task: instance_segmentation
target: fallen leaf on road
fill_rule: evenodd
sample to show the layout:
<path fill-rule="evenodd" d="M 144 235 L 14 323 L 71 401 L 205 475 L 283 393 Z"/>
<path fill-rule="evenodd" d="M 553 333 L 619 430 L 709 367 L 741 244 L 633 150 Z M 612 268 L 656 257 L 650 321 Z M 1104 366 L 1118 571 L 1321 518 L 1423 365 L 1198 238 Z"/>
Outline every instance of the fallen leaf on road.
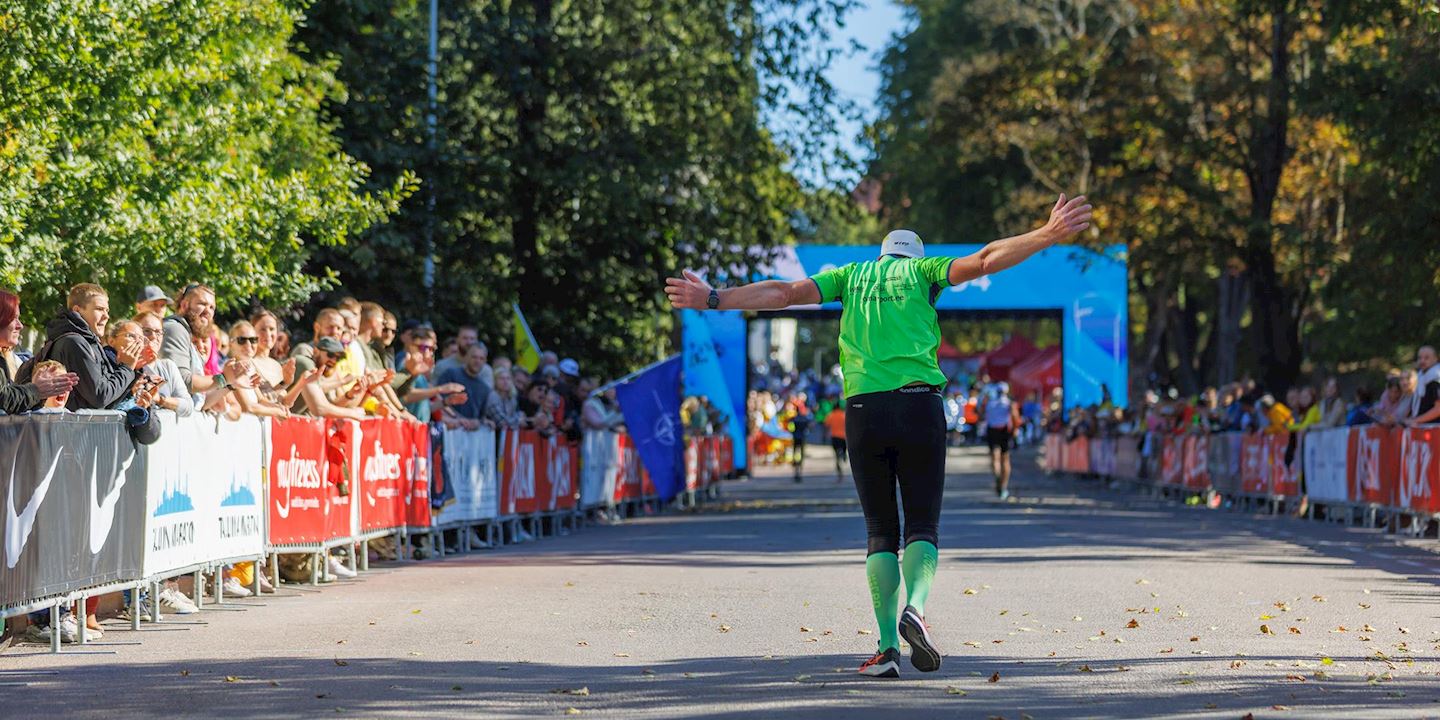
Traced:
<path fill-rule="evenodd" d="M 1365 594 L 1371 594 L 1371 590 L 1367 588 L 1365 588 L 1361 591 Z"/>
<path fill-rule="evenodd" d="M 1190 642 L 1199 642 L 1200 640 L 1199 636 L 1191 636 L 1189 639 Z"/>
<path fill-rule="evenodd" d="M 695 677 L 694 673 L 690 672 L 685 672 L 684 674 L 683 672 L 683 677 L 688 678 L 693 678 Z"/>
<path fill-rule="evenodd" d="M 336 658 L 334 662 L 337 666 L 344 667 L 349 665 L 348 661 Z"/>
<path fill-rule="evenodd" d="M 180 671 L 180 675 L 183 677 L 184 676 L 189 676 L 191 672 L 187 669 L 185 669 Z"/>
<path fill-rule="evenodd" d="M 795 676 L 794 681 L 799 682 L 804 682 L 812 678 L 812 676 L 808 674 L 802 674 Z"/>
<path fill-rule="evenodd" d="M 952 686 L 947 686 L 945 691 L 947 695 L 954 695 L 963 697 L 969 694 L 962 689 Z"/>
<path fill-rule="evenodd" d="M 1001 640 L 992 640 L 992 644 L 1001 644 L 1005 641 Z"/>
<path fill-rule="evenodd" d="M 419 656 L 422 654 L 421 653 L 413 651 L 407 653 L 411 656 Z"/>
<path fill-rule="evenodd" d="M 336 644 L 346 644 L 348 640 L 343 639 L 339 640 L 338 640 Z"/>
<path fill-rule="evenodd" d="M 731 631 L 731 626 L 727 625 L 721 625 L 719 628 L 719 632 L 723 633 L 727 633 Z"/>
<path fill-rule="evenodd" d="M 273 681 L 269 681 L 269 685 L 272 687 L 278 687 L 281 685 L 276 681 L 271 680 Z"/>
<path fill-rule="evenodd" d="M 1291 709 L 1289 706 L 1281 705 L 1272 705 L 1271 708 L 1272 710 L 1283 711 L 1287 711 Z"/>
<path fill-rule="evenodd" d="M 575 583 L 570 581 L 568 581 L 563 585 L 566 587 L 575 587 Z"/>
<path fill-rule="evenodd" d="M 555 694 L 560 694 L 576 696 L 588 696 L 590 693 L 588 686 L 574 689 L 566 688 L 551 689 L 550 693 Z"/>
<path fill-rule="evenodd" d="M 1000 679 L 1000 673 L 997 671 L 992 674 L 993 675 L 989 678 L 988 682 L 993 683 L 998 683 Z"/>
<path fill-rule="evenodd" d="M 856 631 L 858 635 L 868 635 L 873 634 L 873 630 L 861 629 Z"/>
<path fill-rule="evenodd" d="M 1230 669 L 1238 669 L 1244 666 L 1246 662 L 1239 660 L 1234 660 L 1230 665 Z"/>
<path fill-rule="evenodd" d="M 1300 628 L 1291 626 L 1288 630 L 1292 634 L 1298 634 L 1296 635 L 1302 634 Z"/>
<path fill-rule="evenodd" d="M 1401 634 L 1410 634 L 1410 630 L 1407 628 L 1403 627 L 1399 627 L 1398 629 Z"/>
<path fill-rule="evenodd" d="M 1004 616 L 1008 614 L 1010 610 L 1001 610 L 999 613 L 1000 616 Z"/>
<path fill-rule="evenodd" d="M 832 630 L 826 630 L 822 632 L 822 636 L 829 636 L 834 634 Z"/>
<path fill-rule="evenodd" d="M 968 595 L 976 595 L 977 591 L 972 588 L 966 588 L 963 592 L 963 594 Z"/>
<path fill-rule="evenodd" d="M 811 643 L 819 643 L 819 638 L 815 638 L 811 637 L 813 638 L 808 638 L 804 640 L 804 642 Z"/>
<path fill-rule="evenodd" d="M 1360 608 L 1363 609 L 1370 609 L 1372 605 L 1365 603 L 1357 603 Z"/>
<path fill-rule="evenodd" d="M 411 611 L 411 614 L 419 614 L 423 611 L 420 609 L 415 609 Z"/>
<path fill-rule="evenodd" d="M 642 675 L 652 676 L 656 674 L 654 670 L 647 668 L 642 669 Z"/>
<path fill-rule="evenodd" d="M 1078 616 L 1073 616 L 1072 619 L 1074 621 L 1082 621 L 1083 619 L 1082 617 L 1077 615 Z"/>
<path fill-rule="evenodd" d="M 1135 584 L 1138 585 L 1145 585 L 1150 584 L 1150 581 L 1149 581 L 1145 579 L 1138 579 Z"/>
<path fill-rule="evenodd" d="M 1258 619 L 1262 620 L 1266 620 L 1273 619 L 1274 616 L 1266 614 L 1261 614 Z"/>
<path fill-rule="evenodd" d="M 463 687 L 458 685 L 454 685 L 456 686 L 452 686 L 451 690 L 454 691 L 458 692 L 463 691 Z"/>
<path fill-rule="evenodd" d="M 1132 618 L 1127 624 L 1126 627 L 1130 629 L 1135 629 L 1140 627 L 1140 622 L 1136 619 Z"/>
<path fill-rule="evenodd" d="M 1312 596 L 1312 600 L 1316 602 L 1327 602 L 1327 597 L 1317 594 Z"/>
<path fill-rule="evenodd" d="M 1328 657 L 1323 657 L 1320 661 L 1322 665 L 1333 665 L 1334 662 L 1332 658 Z"/>
<path fill-rule="evenodd" d="M 1176 650 L 1172 647 L 1170 648 L 1163 649 L 1158 652 L 1161 654 L 1172 654 Z"/>
<path fill-rule="evenodd" d="M 1371 641 L 1372 638 L 1368 636 L 1360 636 L 1359 635 L 1358 640 L 1363 642 L 1367 642 Z"/>
<path fill-rule="evenodd" d="M 1362 627 L 1362 631 L 1369 632 L 1376 632 L 1375 628 L 1367 623 Z"/>
<path fill-rule="evenodd" d="M 1313 678 L 1317 680 L 1324 680 L 1329 679 L 1328 674 L 1324 671 L 1317 671 L 1313 674 Z"/>
<path fill-rule="evenodd" d="M 805 633 L 813 632 L 811 628 L 802 626 L 801 628 L 800 626 L 800 632 Z"/>
<path fill-rule="evenodd" d="M 1205 709 L 1217 709 L 1218 707 L 1219 706 L 1213 703 L 1206 703 L 1204 706 Z"/>
<path fill-rule="evenodd" d="M 1306 678 L 1300 675 L 1294 674 L 1288 674 L 1285 679 L 1294 681 L 1305 682 Z"/>
<path fill-rule="evenodd" d="M 962 644 L 972 647 L 977 648 L 983 647 L 980 643 L 976 641 L 967 641 Z"/>
<path fill-rule="evenodd" d="M 614 657 L 621 658 L 629 658 L 631 654 L 622 652 L 618 652 L 613 654 Z"/>
<path fill-rule="evenodd" d="M 1191 685 L 1195 683 L 1195 680 L 1187 678 L 1180 680 L 1178 684 L 1183 685 Z"/>
<path fill-rule="evenodd" d="M 569 707 L 566 711 L 566 715 L 578 715 L 582 712 L 577 708 L 573 707 Z"/>
<path fill-rule="evenodd" d="M 377 624 L 377 622 L 373 620 L 372 620 L 368 622 L 368 625 L 373 626 Z"/>
<path fill-rule="evenodd" d="M 318 699 L 324 699 L 330 697 L 329 693 L 321 693 L 314 696 Z"/>
<path fill-rule="evenodd" d="M 236 676 L 226 676 L 224 679 L 225 682 L 230 683 L 234 683 L 239 681 L 239 678 Z"/>
<path fill-rule="evenodd" d="M 1268 625 L 1262 624 L 1260 627 L 1260 633 L 1268 635 L 1274 635 L 1274 632 L 1270 629 Z"/>
<path fill-rule="evenodd" d="M 589 645 L 590 644 L 586 641 L 579 641 L 578 640 L 577 645 L 578 646 L 584 647 Z"/>
<path fill-rule="evenodd" d="M 1085 673 L 1094 673 L 1093 669 L 1087 664 L 1081 666 L 1078 671 Z"/>

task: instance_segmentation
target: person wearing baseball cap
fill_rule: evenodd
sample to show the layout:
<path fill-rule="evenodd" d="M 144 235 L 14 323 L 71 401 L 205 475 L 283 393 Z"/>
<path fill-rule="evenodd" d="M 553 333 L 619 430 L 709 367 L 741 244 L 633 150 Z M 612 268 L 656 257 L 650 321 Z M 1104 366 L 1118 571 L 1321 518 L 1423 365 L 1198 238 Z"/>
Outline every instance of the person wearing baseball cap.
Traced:
<path fill-rule="evenodd" d="M 134 305 L 137 315 L 146 312 L 151 312 L 162 318 L 166 316 L 171 300 L 157 285 L 147 285 L 138 293 Z"/>
<path fill-rule="evenodd" d="M 665 291 L 676 309 L 768 310 L 838 301 L 843 304 L 839 340 L 846 410 L 845 428 L 851 466 L 868 532 L 866 570 L 879 632 L 876 653 L 862 664 L 859 673 L 872 677 L 899 678 L 900 636 L 912 646 L 911 663 L 920 672 L 938 671 L 942 659 L 922 615 L 938 562 L 938 532 L 946 462 L 946 427 L 941 391 L 947 379 L 937 363 L 940 334 L 934 304 L 941 290 L 1014 266 L 1044 249 L 1074 236 L 1089 227 L 1093 211 L 1083 196 L 1070 199 L 1061 194 L 1042 228 L 990 243 L 966 257 L 926 257 L 920 237 L 910 230 L 894 230 L 883 239 L 878 258 L 830 269 L 797 281 L 770 280 L 718 290 L 690 271 L 666 281 Z M 899 505 L 904 503 L 904 563 L 899 558 L 902 537 Z M 897 620 L 902 576 L 908 596 Z"/>

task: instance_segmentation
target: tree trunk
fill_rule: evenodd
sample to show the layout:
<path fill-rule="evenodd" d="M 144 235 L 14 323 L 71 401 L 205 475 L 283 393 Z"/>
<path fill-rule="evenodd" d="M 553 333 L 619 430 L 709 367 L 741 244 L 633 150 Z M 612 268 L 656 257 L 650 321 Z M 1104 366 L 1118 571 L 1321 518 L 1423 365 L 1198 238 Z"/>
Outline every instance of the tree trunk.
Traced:
<path fill-rule="evenodd" d="M 1251 167 L 1248 173 L 1252 204 L 1246 256 L 1253 284 L 1252 326 L 1265 390 L 1282 394 L 1300 373 L 1299 320 L 1290 310 L 1290 293 L 1278 275 L 1273 247 L 1273 210 L 1286 161 L 1289 157 L 1288 126 L 1291 93 L 1289 44 L 1294 31 L 1288 0 L 1270 0 L 1272 29 L 1267 105 L 1264 115 L 1257 115 L 1250 156 Z"/>
<path fill-rule="evenodd" d="M 512 86 L 512 98 L 516 113 L 517 161 L 514 165 L 513 185 L 515 214 L 512 224 L 512 238 L 517 269 L 518 301 L 534 327 L 536 318 L 544 321 L 542 301 L 547 295 L 538 252 L 540 226 L 546 211 L 544 198 L 548 148 L 545 144 L 544 129 L 547 118 L 552 57 L 552 0 L 531 0 L 532 16 L 524 19 L 531 24 L 523 34 L 530 49 L 520 48 L 516 58 L 523 68 L 517 71 Z"/>
<path fill-rule="evenodd" d="M 1237 356 L 1241 337 L 1241 320 L 1245 309 L 1250 303 L 1250 288 L 1247 276 L 1242 272 L 1226 271 L 1217 281 L 1217 312 L 1215 352 L 1215 380 L 1218 386 L 1239 380 Z"/>

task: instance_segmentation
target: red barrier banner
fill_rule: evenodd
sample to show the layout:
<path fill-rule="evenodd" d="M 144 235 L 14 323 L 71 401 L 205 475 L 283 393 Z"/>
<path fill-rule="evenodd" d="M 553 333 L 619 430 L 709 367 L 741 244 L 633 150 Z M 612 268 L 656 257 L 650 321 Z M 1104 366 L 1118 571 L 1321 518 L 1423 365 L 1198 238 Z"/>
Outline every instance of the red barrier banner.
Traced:
<path fill-rule="evenodd" d="M 502 436 L 501 445 L 501 515 L 531 514 L 541 510 L 548 510 L 550 501 L 550 486 L 543 480 L 544 468 L 536 460 L 544 461 L 541 438 L 535 431 L 525 431 L 505 430 Z M 542 507 L 541 497 L 545 499 Z"/>
<path fill-rule="evenodd" d="M 703 447 L 707 450 L 702 458 L 705 462 L 707 470 L 703 475 L 703 485 L 707 487 L 719 481 L 724 474 L 723 465 L 724 450 L 721 436 L 713 436 L 705 438 Z"/>
<path fill-rule="evenodd" d="M 686 444 L 684 456 L 685 462 L 685 489 L 694 491 L 703 485 L 701 474 L 705 464 L 701 459 L 701 450 L 702 440 L 698 438 L 692 438 Z"/>
<path fill-rule="evenodd" d="M 1183 440 L 1183 483 L 1185 488 L 1200 491 L 1208 490 L 1211 484 L 1209 472 L 1209 435 L 1186 435 Z"/>
<path fill-rule="evenodd" d="M 1420 427 L 1400 430 L 1398 455 L 1399 461 L 1399 476 L 1396 484 L 1394 504 L 1398 507 L 1424 514 L 1440 513 L 1440 465 L 1436 461 L 1437 451 L 1440 447 L 1440 428 Z"/>
<path fill-rule="evenodd" d="M 546 483 L 550 488 L 549 509 L 572 509 L 576 506 L 579 484 L 579 450 L 577 446 L 563 440 L 557 436 L 551 436 L 545 446 L 546 466 Z"/>
<path fill-rule="evenodd" d="M 1084 437 L 1078 437 L 1067 442 L 1065 447 L 1064 464 L 1067 471 L 1079 474 L 1085 474 L 1090 472 L 1089 461 L 1089 446 L 1088 439 Z"/>
<path fill-rule="evenodd" d="M 1350 447 L 1347 456 L 1354 460 L 1350 470 L 1352 500 L 1365 503 L 1386 504 L 1393 501 L 1395 480 L 1398 474 L 1398 431 L 1379 426 L 1368 426 L 1353 429 L 1350 439 Z"/>
<path fill-rule="evenodd" d="M 1161 473 L 1160 478 L 1161 484 L 1171 486 L 1181 486 L 1184 479 L 1184 456 L 1183 439 L 1167 434 L 1161 439 Z"/>
<path fill-rule="evenodd" d="M 1247 433 L 1241 439 L 1240 486 L 1241 492 L 1248 494 L 1266 494 L 1270 493 L 1269 446 L 1264 435 Z"/>
<path fill-rule="evenodd" d="M 411 458 L 413 438 L 408 423 L 399 420 L 384 418 L 371 418 L 360 422 L 354 440 L 358 454 L 359 473 L 358 492 L 362 500 L 359 504 L 360 530 L 366 532 L 404 527 L 407 519 L 406 498 L 411 482 L 405 468 Z"/>
<path fill-rule="evenodd" d="M 336 495 L 334 485 L 327 481 L 325 462 L 327 435 L 325 420 L 295 417 L 286 419 L 272 418 L 270 423 L 271 449 L 269 465 L 269 542 L 273 544 L 318 544 L 330 539 L 328 517 L 336 511 L 332 506 L 332 500 Z M 348 521 L 348 506 L 345 510 Z"/>
<path fill-rule="evenodd" d="M 718 438 L 719 450 L 720 470 L 723 477 L 728 476 L 735 471 L 734 443 L 733 438 L 727 435 L 723 435 Z"/>
<path fill-rule="evenodd" d="M 628 434 L 619 434 L 618 439 L 618 467 L 615 485 L 615 500 L 619 501 L 638 498 L 641 496 L 646 478 L 643 471 L 636 447 Z"/>
<path fill-rule="evenodd" d="M 1270 493 L 1277 496 L 1294 497 L 1299 496 L 1299 475 L 1301 464 L 1296 458 L 1304 457 L 1297 452 L 1290 463 L 1285 462 L 1291 437 L 1288 431 L 1267 436 L 1268 464 L 1271 482 Z"/>
<path fill-rule="evenodd" d="M 432 517 L 430 500 L 431 470 L 440 467 L 433 453 L 430 432 L 430 426 L 426 423 L 407 424 L 410 447 L 410 454 L 407 460 L 406 473 L 409 485 L 406 501 L 406 525 L 413 529 L 429 528 L 432 523 Z"/>

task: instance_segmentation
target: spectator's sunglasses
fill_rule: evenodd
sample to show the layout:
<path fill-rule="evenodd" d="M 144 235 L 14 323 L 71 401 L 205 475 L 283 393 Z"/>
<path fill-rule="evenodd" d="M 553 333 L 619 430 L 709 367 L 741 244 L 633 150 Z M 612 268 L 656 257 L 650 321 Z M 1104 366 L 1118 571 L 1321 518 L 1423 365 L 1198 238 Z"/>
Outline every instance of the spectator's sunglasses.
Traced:
<path fill-rule="evenodd" d="M 429 344 L 420 344 L 416 346 L 417 351 L 422 352 L 430 352 L 434 350 L 436 346 Z"/>
<path fill-rule="evenodd" d="M 177 301 L 178 302 L 184 301 L 190 293 L 202 285 L 199 283 L 190 283 L 183 289 Z"/>
<path fill-rule="evenodd" d="M 258 336 L 240 337 L 232 337 L 231 342 L 242 345 L 247 344 L 258 344 Z"/>

